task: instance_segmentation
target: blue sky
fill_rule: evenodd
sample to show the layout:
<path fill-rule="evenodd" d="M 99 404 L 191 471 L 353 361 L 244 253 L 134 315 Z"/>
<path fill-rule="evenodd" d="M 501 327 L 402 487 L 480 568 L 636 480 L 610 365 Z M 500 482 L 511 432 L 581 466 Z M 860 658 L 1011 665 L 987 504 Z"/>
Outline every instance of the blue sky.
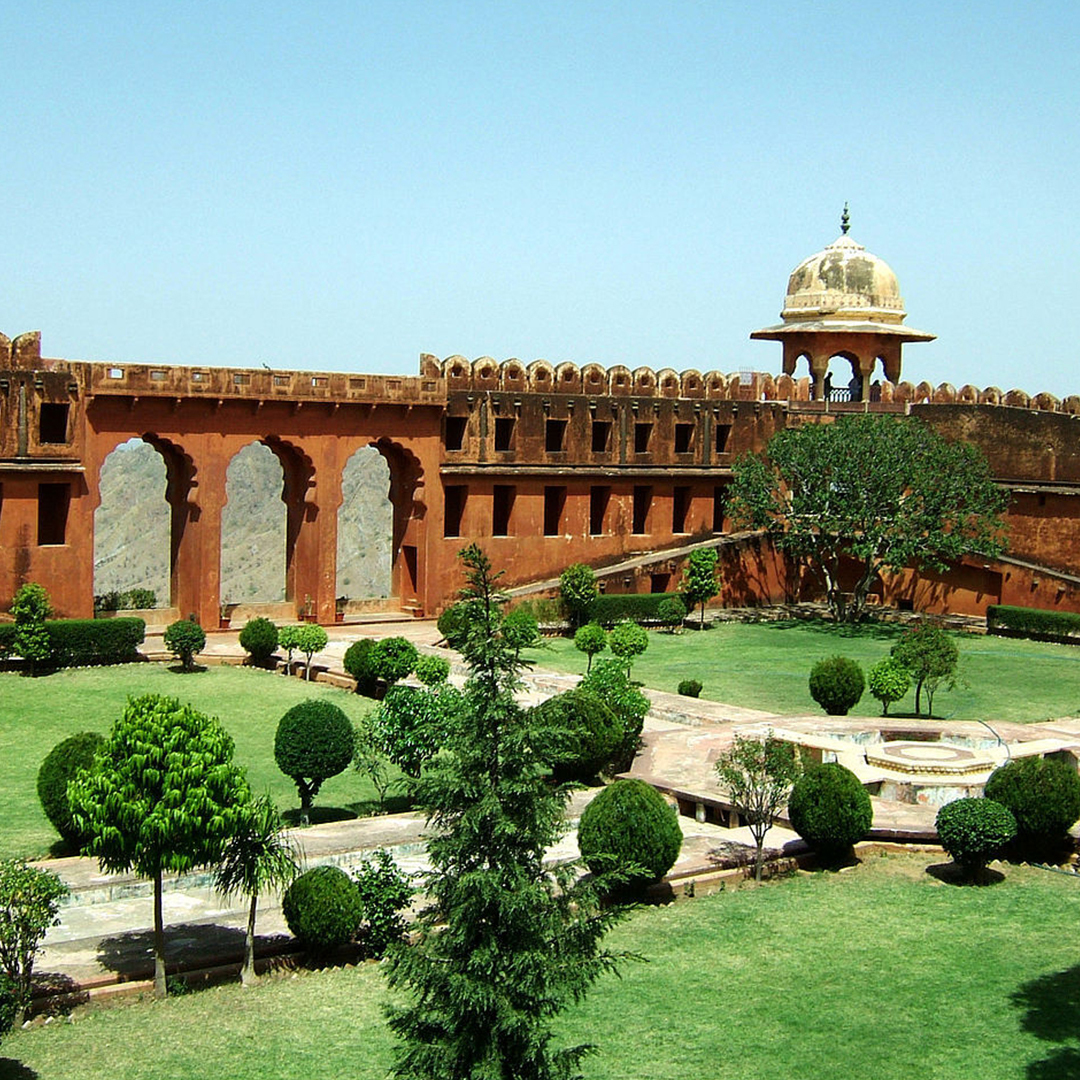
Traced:
<path fill-rule="evenodd" d="M 46 355 L 109 361 L 220 364 L 413 373 L 419 353 L 779 371 L 779 344 L 748 341 L 748 332 L 777 321 L 789 271 L 836 237 L 842 202 L 851 202 L 852 236 L 896 270 L 912 326 L 939 334 L 938 342 L 906 348 L 906 377 L 1080 394 L 1075 325 L 1080 229 L 1080 14 L 1075 4 L 580 3 L 4 4 L 0 16 L 6 66 L 0 121 L 4 159 L 0 328 L 9 335 L 40 328 Z"/>

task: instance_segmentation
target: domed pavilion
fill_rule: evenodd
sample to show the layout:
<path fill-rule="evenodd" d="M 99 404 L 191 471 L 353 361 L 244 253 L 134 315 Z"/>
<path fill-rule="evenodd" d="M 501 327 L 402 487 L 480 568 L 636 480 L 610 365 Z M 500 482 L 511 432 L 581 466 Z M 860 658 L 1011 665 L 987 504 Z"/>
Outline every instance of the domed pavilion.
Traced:
<path fill-rule="evenodd" d="M 805 260 L 791 273 L 781 317 L 782 323 L 752 332 L 750 338 L 783 342 L 783 373 L 794 376 L 798 360 L 808 358 L 814 399 L 870 400 L 875 362 L 881 360 L 886 380 L 898 382 L 901 376 L 901 351 L 903 343 L 931 341 L 935 335 L 902 325 L 906 315 L 896 276 L 889 265 L 849 237 L 849 215 L 845 204 L 840 238 Z M 850 361 L 854 378 L 847 388 L 832 390 L 827 379 L 829 360 L 838 356 Z"/>

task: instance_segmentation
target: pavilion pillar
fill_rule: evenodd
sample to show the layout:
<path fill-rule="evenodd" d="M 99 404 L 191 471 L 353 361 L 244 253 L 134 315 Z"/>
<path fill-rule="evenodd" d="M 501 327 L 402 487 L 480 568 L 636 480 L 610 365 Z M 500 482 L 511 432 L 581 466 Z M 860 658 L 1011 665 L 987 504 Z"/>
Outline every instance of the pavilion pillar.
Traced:
<path fill-rule="evenodd" d="M 171 509 L 171 601 L 179 610 L 182 619 L 194 614 L 203 628 L 217 629 L 220 616 L 220 587 L 222 512 L 225 501 L 225 462 L 210 454 L 204 454 L 193 474 L 186 477 L 170 477 L 167 496 Z"/>

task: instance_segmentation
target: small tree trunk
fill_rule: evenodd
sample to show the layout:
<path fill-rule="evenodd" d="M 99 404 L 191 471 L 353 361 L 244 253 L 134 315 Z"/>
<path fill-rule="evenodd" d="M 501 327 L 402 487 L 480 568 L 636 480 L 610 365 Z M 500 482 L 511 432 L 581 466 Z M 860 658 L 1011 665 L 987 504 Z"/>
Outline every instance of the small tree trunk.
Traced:
<path fill-rule="evenodd" d="M 245 952 L 243 965 L 241 971 L 241 984 L 246 987 L 254 985 L 257 980 L 255 969 L 254 952 L 257 900 L 257 893 L 253 893 L 250 900 L 249 913 L 245 941 Z"/>
<path fill-rule="evenodd" d="M 154 995 L 156 999 L 162 999 L 166 997 L 167 991 L 165 965 L 165 943 L 163 926 L 162 879 L 162 872 L 159 866 L 155 874 L 154 881 L 154 955 L 155 959 L 154 974 Z"/>
<path fill-rule="evenodd" d="M 706 602 L 702 601 L 701 605 L 700 622 L 700 630 L 704 631 L 705 625 L 705 612 Z"/>
<path fill-rule="evenodd" d="M 312 794 L 310 788 L 305 784 L 300 788 L 301 802 L 301 824 L 307 827 L 310 823 L 310 813 L 312 802 Z"/>
<path fill-rule="evenodd" d="M 763 865 L 763 846 L 764 836 L 757 841 L 757 846 L 755 862 L 755 880 L 758 884 L 762 881 Z"/>
<path fill-rule="evenodd" d="M 917 716 L 921 715 L 921 692 L 923 684 L 923 679 L 918 679 L 916 683 L 915 711 Z"/>

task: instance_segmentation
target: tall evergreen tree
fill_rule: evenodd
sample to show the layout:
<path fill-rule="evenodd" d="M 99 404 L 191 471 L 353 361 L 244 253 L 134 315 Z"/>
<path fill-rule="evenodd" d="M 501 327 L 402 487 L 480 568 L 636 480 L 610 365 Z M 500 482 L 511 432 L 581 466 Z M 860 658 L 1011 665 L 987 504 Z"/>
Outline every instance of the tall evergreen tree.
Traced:
<path fill-rule="evenodd" d="M 530 727 L 513 697 L 523 665 L 512 633 L 504 635 L 504 602 L 488 559 L 475 544 L 460 553 L 468 576 L 462 595 L 464 631 L 459 646 L 470 672 L 461 708 L 442 752 L 413 784 L 414 798 L 425 808 L 432 831 L 428 847 L 432 870 L 424 887 L 430 902 L 418 919 L 419 941 L 415 946 L 397 946 L 390 952 L 389 985 L 407 992 L 410 1002 L 390 1010 L 390 1026 L 401 1041 L 393 1075 L 408 1080 L 570 1080 L 579 1076 L 578 1064 L 592 1046 L 552 1047 L 551 1019 L 582 997 L 598 975 L 613 968 L 619 956 L 601 947 L 602 937 L 623 911 L 600 905 L 601 892 L 611 883 L 603 878 L 577 880 L 576 865 L 544 866 L 545 851 L 562 835 L 568 790 L 554 786 L 532 744 Z"/>

